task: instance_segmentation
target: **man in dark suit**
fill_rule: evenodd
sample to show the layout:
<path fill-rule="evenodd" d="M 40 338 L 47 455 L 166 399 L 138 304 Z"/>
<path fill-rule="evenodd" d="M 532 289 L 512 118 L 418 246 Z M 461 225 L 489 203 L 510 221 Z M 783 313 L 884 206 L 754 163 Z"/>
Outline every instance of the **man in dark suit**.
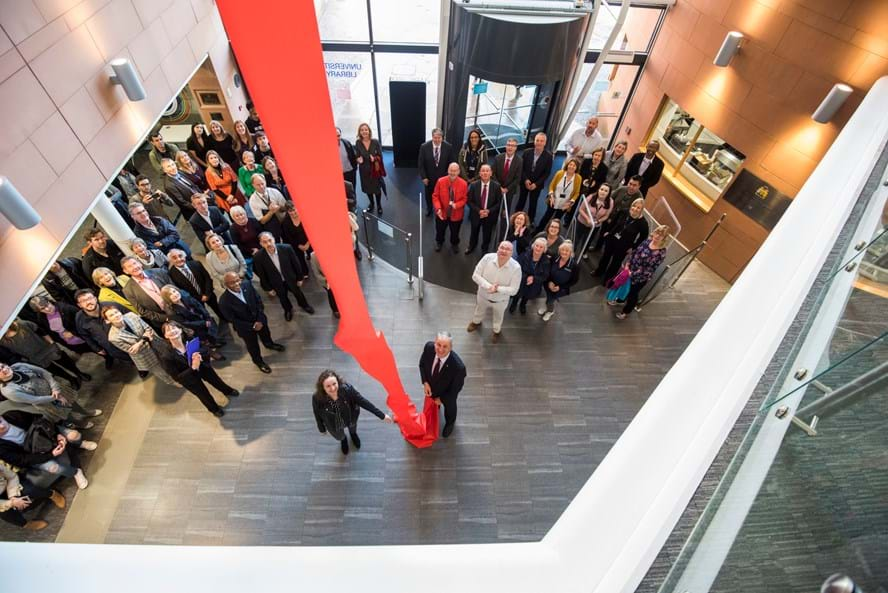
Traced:
<path fill-rule="evenodd" d="M 267 374 L 273 372 L 262 357 L 259 345 L 260 339 L 267 348 L 277 351 L 285 351 L 285 346 L 274 342 L 269 331 L 267 318 L 264 313 L 264 308 L 261 300 L 249 281 L 242 281 L 238 274 L 234 272 L 225 273 L 223 281 L 226 288 L 219 300 L 221 309 L 226 318 L 230 320 L 239 336 L 243 339 L 252 360 L 262 372 Z"/>
<path fill-rule="evenodd" d="M 657 184 L 661 177 L 664 167 L 664 163 L 661 158 L 657 156 L 660 145 L 658 141 L 653 140 L 648 143 L 645 152 L 640 152 L 632 156 L 627 165 L 624 183 L 627 183 L 633 176 L 638 175 L 642 178 L 640 187 L 642 195 L 646 197 L 649 188 Z"/>
<path fill-rule="evenodd" d="M 165 158 L 161 160 L 161 166 L 164 173 L 163 184 L 164 191 L 176 204 L 185 220 L 189 220 L 195 209 L 191 206 L 191 196 L 196 193 L 201 193 L 201 189 L 183 176 L 179 174 L 177 166 L 173 160 Z"/>
<path fill-rule="evenodd" d="M 131 280 L 123 288 L 124 295 L 135 308 L 138 314 L 158 330 L 169 317 L 164 309 L 164 303 L 161 293 L 161 289 L 172 282 L 167 272 L 161 269 L 144 270 L 143 265 L 134 257 L 128 256 L 123 258 L 122 263 L 123 273 L 130 276 Z"/>
<path fill-rule="evenodd" d="M 75 294 L 78 290 L 95 286 L 83 274 L 82 261 L 73 257 L 59 259 L 51 264 L 49 270 L 42 280 L 43 286 L 54 300 L 75 304 Z"/>
<path fill-rule="evenodd" d="M 509 138 L 506 144 L 505 153 L 497 155 L 494 160 L 493 169 L 493 178 L 499 183 L 501 190 L 506 196 L 509 211 L 511 212 L 518 191 L 522 173 L 522 161 L 521 156 L 517 155 L 517 149 L 518 143 L 515 138 Z"/>
<path fill-rule="evenodd" d="M 308 302 L 300 288 L 308 270 L 303 268 L 292 247 L 285 243 L 276 244 L 273 235 L 267 231 L 259 234 L 259 243 L 262 248 L 253 257 L 253 268 L 259 278 L 262 288 L 278 298 L 284 311 L 285 319 L 289 322 L 293 317 L 293 307 L 288 296 L 289 291 L 296 297 L 298 305 L 309 314 L 314 314 L 314 309 Z"/>
<path fill-rule="evenodd" d="M 488 252 L 490 242 L 502 205 L 502 194 L 499 183 L 492 178 L 492 170 L 490 165 L 482 164 L 479 170 L 479 179 L 469 185 L 467 202 L 471 227 L 469 245 L 464 254 L 469 254 L 473 252 L 478 242 L 479 234 L 481 235 L 481 248 L 482 254 Z"/>
<path fill-rule="evenodd" d="M 206 248 L 205 241 L 206 237 L 210 234 L 215 234 L 220 235 L 226 244 L 231 244 L 232 240 L 229 234 L 230 222 L 227 217 L 218 207 L 208 205 L 206 194 L 202 193 L 191 195 L 191 203 L 195 211 L 188 221 L 198 238 L 204 246 L 207 252 L 210 250 Z"/>
<path fill-rule="evenodd" d="M 431 217 L 433 210 L 432 196 L 437 181 L 442 177 L 446 176 L 449 164 L 457 161 L 457 156 L 450 144 L 443 140 L 443 131 L 436 127 L 432 132 L 432 139 L 421 145 L 418 157 L 418 170 L 424 186 L 423 190 L 426 206 L 426 216 Z"/>
<path fill-rule="evenodd" d="M 356 181 L 356 173 L 358 165 L 353 143 L 341 137 L 341 129 L 338 127 L 336 128 L 340 159 L 343 172 L 344 180 L 348 182 L 352 185 L 352 192 Z"/>
<path fill-rule="evenodd" d="M 434 342 L 427 342 L 425 346 L 419 362 L 419 368 L 425 396 L 432 397 L 436 404 L 444 406 L 444 412 L 445 422 L 442 433 L 443 438 L 449 437 L 453 430 L 457 414 L 457 396 L 463 387 L 466 375 L 466 369 L 461 359 L 452 349 L 452 338 L 449 332 L 439 332 Z"/>
<path fill-rule="evenodd" d="M 222 314 L 213 289 L 213 280 L 203 264 L 196 260 L 187 260 L 184 251 L 177 249 L 173 249 L 168 253 L 169 267 L 169 276 L 173 284 L 187 292 L 205 305 L 211 308 L 221 324 L 226 321 Z"/>
<path fill-rule="evenodd" d="M 191 256 L 190 250 L 181 238 L 175 226 L 164 218 L 150 216 L 142 203 L 135 202 L 130 204 L 129 209 L 132 217 L 136 224 L 133 229 L 135 235 L 144 240 L 149 247 L 159 249 L 166 255 L 171 248 L 179 248 L 186 252 L 186 256 Z"/>
<path fill-rule="evenodd" d="M 553 161 L 553 154 L 545 149 L 547 137 L 544 133 L 538 133 L 534 139 L 534 147 L 526 149 L 522 155 L 522 170 L 520 184 L 520 193 L 518 201 L 515 207 L 516 211 L 524 210 L 526 203 L 530 224 L 535 224 L 535 217 L 538 200 L 552 169 Z"/>

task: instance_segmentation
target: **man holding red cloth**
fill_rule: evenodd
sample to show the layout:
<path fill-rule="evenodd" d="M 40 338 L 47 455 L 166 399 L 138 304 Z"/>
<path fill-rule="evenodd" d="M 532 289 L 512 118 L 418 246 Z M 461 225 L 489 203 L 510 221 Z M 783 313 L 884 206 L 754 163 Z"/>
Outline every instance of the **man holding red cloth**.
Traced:
<path fill-rule="evenodd" d="M 453 253 L 458 253 L 459 233 L 464 214 L 464 209 L 467 202 L 468 188 L 467 182 L 459 177 L 459 165 L 455 162 L 448 165 L 448 175 L 441 178 L 436 182 L 432 197 L 433 207 L 435 212 L 436 234 L 436 244 L 435 251 L 440 251 L 444 243 L 446 230 L 450 229 L 450 241 Z"/>

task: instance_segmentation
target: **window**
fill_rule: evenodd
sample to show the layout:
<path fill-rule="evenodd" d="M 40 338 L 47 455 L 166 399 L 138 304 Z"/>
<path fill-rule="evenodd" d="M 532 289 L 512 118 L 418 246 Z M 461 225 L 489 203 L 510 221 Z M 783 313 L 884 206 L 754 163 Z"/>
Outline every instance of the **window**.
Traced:
<path fill-rule="evenodd" d="M 420 43 L 439 44 L 440 26 L 441 0 L 412 0 L 408 1 L 394 0 L 372 0 L 371 9 L 374 42 Z"/>
<path fill-rule="evenodd" d="M 326 0 L 322 2 L 315 2 L 316 17 L 318 22 L 321 41 L 338 41 L 369 42 L 369 30 L 366 4 L 366 0 Z"/>
<path fill-rule="evenodd" d="M 354 139 L 359 123 L 366 122 L 374 132 L 374 137 L 379 138 L 379 131 L 375 116 L 373 85 L 369 54 L 358 52 L 324 52 L 324 60 L 331 103 L 335 122 L 342 130 L 343 137 Z"/>
<path fill-rule="evenodd" d="M 650 47 L 663 11 L 659 8 L 630 7 L 619 35 L 616 40 L 613 49 L 640 52 L 647 52 Z M 614 28 L 619 10 L 619 6 L 610 6 L 606 2 L 602 2 L 599 14 L 596 20 L 590 42 L 589 49 L 596 50 L 602 49 L 609 35 Z"/>
<path fill-rule="evenodd" d="M 660 154 L 667 166 L 667 176 L 678 189 L 700 204 L 708 208 L 725 190 L 742 165 L 745 155 L 697 122 L 694 117 L 667 97 L 657 120 L 650 139 L 660 141 Z"/>
<path fill-rule="evenodd" d="M 438 70 L 438 56 L 434 54 L 394 53 L 386 53 L 376 52 L 376 60 L 380 116 L 382 124 L 379 136 L 383 145 L 392 145 L 392 131 L 389 81 L 393 80 L 408 81 L 420 81 L 426 83 L 426 123 L 425 127 L 427 131 L 435 126 Z M 372 97 L 370 101 L 372 106 Z"/>

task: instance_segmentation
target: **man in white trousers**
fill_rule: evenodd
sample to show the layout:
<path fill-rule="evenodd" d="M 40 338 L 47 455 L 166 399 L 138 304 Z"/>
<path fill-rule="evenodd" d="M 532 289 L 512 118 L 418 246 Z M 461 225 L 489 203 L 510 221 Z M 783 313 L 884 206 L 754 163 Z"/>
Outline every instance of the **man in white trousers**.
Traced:
<path fill-rule="evenodd" d="M 520 287 L 521 273 L 520 265 L 512 257 L 513 248 L 510 242 L 504 241 L 499 244 L 497 252 L 484 255 L 475 268 L 472 279 L 478 285 L 477 300 L 472 320 L 467 327 L 467 332 L 472 332 L 479 328 L 488 308 L 492 309 L 493 327 L 492 341 L 497 344 L 501 335 L 501 328 L 505 310 L 508 305 L 510 297 L 516 294 Z"/>

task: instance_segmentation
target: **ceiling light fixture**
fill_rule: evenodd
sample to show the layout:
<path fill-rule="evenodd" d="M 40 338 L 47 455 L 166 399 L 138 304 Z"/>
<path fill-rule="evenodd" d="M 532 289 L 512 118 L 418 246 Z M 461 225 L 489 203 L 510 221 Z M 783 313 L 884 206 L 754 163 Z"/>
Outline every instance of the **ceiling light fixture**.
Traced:
<path fill-rule="evenodd" d="M 830 121 L 838 110 L 852 93 L 853 89 L 848 85 L 843 83 L 839 83 L 834 85 L 827 95 L 812 115 L 812 119 L 819 123 L 826 123 Z"/>
<path fill-rule="evenodd" d="M 731 31 L 726 36 L 713 62 L 714 66 L 726 67 L 737 53 L 739 49 L 744 36 L 741 32 L 735 31 Z"/>
<path fill-rule="evenodd" d="M 132 64 L 126 58 L 118 58 L 109 63 L 115 74 L 110 77 L 111 83 L 121 85 L 130 101 L 140 101 L 146 99 L 146 92 Z"/>
<path fill-rule="evenodd" d="M 6 176 L 0 176 L 0 213 L 10 221 L 17 229 L 24 230 L 34 227 L 41 221 L 41 217 L 14 186 Z"/>

